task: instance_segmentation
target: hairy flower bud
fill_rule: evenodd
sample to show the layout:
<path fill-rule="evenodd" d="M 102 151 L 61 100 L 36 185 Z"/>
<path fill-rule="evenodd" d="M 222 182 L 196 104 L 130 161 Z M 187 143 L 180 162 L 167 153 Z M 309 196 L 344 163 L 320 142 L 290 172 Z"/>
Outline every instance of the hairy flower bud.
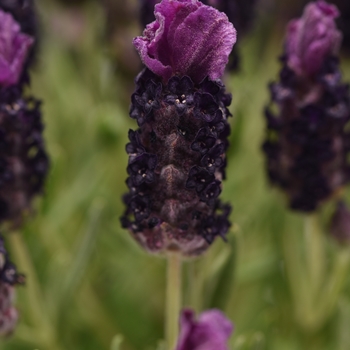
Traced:
<path fill-rule="evenodd" d="M 136 79 L 136 89 L 132 97 L 130 116 L 138 121 L 139 129 L 135 131 L 129 130 L 129 142 L 126 147 L 129 157 L 128 173 L 129 177 L 127 181 L 129 192 L 124 198 L 127 209 L 122 219 L 122 225 L 130 230 L 138 242 L 150 252 L 162 252 L 168 250 L 179 250 L 185 255 L 194 255 L 202 252 L 212 243 L 216 236 L 225 236 L 230 225 L 228 218 L 230 207 L 222 204 L 218 198 L 221 191 L 221 181 L 225 176 L 225 152 L 228 146 L 227 138 L 230 132 L 230 128 L 227 119 L 230 114 L 227 107 L 231 102 L 231 96 L 225 93 L 224 85 L 218 80 L 213 80 L 210 75 L 216 77 L 222 72 L 229 53 L 228 48 L 233 46 L 235 33 L 231 24 L 217 11 L 196 1 L 175 1 L 165 0 L 156 7 L 158 20 L 146 28 L 146 37 L 134 39 L 135 45 L 140 49 L 140 54 L 148 68 L 144 69 Z M 187 41 L 189 32 L 198 34 L 192 43 Z M 209 42 L 205 42 L 214 27 L 218 30 Z M 215 44 L 211 41 L 218 36 L 225 38 Z M 196 52 L 192 57 L 186 56 L 187 51 Z M 153 32 L 160 24 L 163 28 Z M 205 33 L 201 34 L 203 28 L 209 29 Z M 208 51 L 203 52 L 205 45 Z M 183 60 L 188 57 L 187 63 Z"/>
<path fill-rule="evenodd" d="M 344 128 L 350 117 L 350 104 L 348 86 L 342 83 L 338 60 L 334 55 L 336 45 L 329 45 L 329 40 L 321 40 L 319 35 L 325 27 L 325 19 L 330 31 L 334 33 L 333 38 L 336 42 L 339 36 L 334 28 L 334 18 L 337 10 L 332 6 L 322 1 L 308 5 L 301 20 L 292 22 L 297 24 L 298 31 L 294 33 L 296 41 L 291 43 L 290 31 L 287 37 L 286 53 L 281 60 L 283 65 L 279 82 L 270 84 L 271 104 L 265 111 L 265 115 L 267 122 L 267 138 L 263 148 L 267 156 L 267 165 L 270 181 L 284 190 L 288 195 L 291 209 L 307 212 L 315 210 L 319 204 L 338 192 L 341 187 L 349 181 L 349 167 L 346 159 L 349 148 L 348 136 Z"/>
<path fill-rule="evenodd" d="M 228 61 L 228 56 L 236 40 L 236 31 L 233 26 L 228 20 L 226 15 L 196 0 L 189 1 L 163 1 L 155 6 L 155 12 L 156 20 L 147 26 L 142 37 L 134 38 L 134 45 L 138 51 L 144 64 L 154 73 L 161 77 L 165 83 L 174 75 L 184 76 L 188 74 L 195 83 L 200 83 L 207 75 L 211 79 L 220 78 Z M 192 49 L 194 44 L 196 49 Z"/>
<path fill-rule="evenodd" d="M 203 4 L 214 7 L 221 12 L 225 13 L 227 16 L 229 21 L 235 24 L 235 28 L 241 37 L 247 32 L 251 25 L 254 15 L 255 5 L 258 0 L 202 0 Z M 159 0 L 140 0 L 140 21 L 144 27 L 155 19 L 154 14 L 154 6 L 161 1 Z M 239 69 L 239 54 L 235 45 L 229 57 L 229 62 L 227 68 L 229 70 L 235 70 Z"/>
<path fill-rule="evenodd" d="M 228 340 L 233 330 L 233 326 L 230 320 L 229 321 L 221 311 L 214 309 L 208 310 L 199 315 L 198 320 L 195 320 L 195 316 L 193 311 L 189 309 L 186 309 L 182 311 L 180 322 L 180 335 L 176 350 L 228 350 Z"/>
<path fill-rule="evenodd" d="M 328 56 L 337 54 L 339 49 L 342 35 L 336 28 L 335 20 L 339 15 L 338 9 L 334 6 L 323 1 L 317 1 L 306 6 L 303 15 L 300 19 L 293 20 L 289 23 L 286 38 L 286 54 L 288 58 L 287 63 L 290 68 L 299 75 L 313 75 L 319 71 L 324 61 Z"/>
<path fill-rule="evenodd" d="M 34 41 L 32 37 L 21 32 L 19 24 L 16 22 L 10 14 L 3 12 L 0 8 L 0 86 L 8 86 L 17 84 L 21 75 L 23 66 L 27 57 L 30 48 Z"/>

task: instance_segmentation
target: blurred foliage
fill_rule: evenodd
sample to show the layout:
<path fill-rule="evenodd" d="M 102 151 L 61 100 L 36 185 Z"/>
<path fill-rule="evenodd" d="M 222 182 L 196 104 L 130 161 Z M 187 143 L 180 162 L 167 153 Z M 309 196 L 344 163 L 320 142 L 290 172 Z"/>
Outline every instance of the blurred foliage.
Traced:
<path fill-rule="evenodd" d="M 98 349 L 125 350 L 156 349 L 163 335 L 165 284 L 165 260 L 145 254 L 120 226 L 119 218 L 123 210 L 121 197 L 125 189 L 127 156 L 124 149 L 129 128 L 136 128 L 136 123 L 128 117 L 129 96 L 132 92 L 132 79 L 123 73 L 123 66 L 118 59 L 118 47 L 110 48 L 111 42 L 106 38 L 105 10 L 93 1 L 67 8 L 47 0 L 38 2 L 42 32 L 41 55 L 32 79 L 31 92 L 43 100 L 43 109 L 46 126 L 45 137 L 51 160 L 51 168 L 44 196 L 35 203 L 35 215 L 29 219 L 21 234 L 8 234 L 12 259 L 27 276 L 27 286 L 18 288 L 17 301 L 21 316 L 19 326 L 14 335 L 0 344 L 1 350 L 94 350 Z M 263 154 L 260 150 L 264 135 L 263 105 L 268 101 L 267 83 L 276 77 L 279 68 L 277 58 L 282 49 L 283 21 L 273 21 L 263 12 L 254 31 L 239 43 L 242 54 L 242 70 L 238 75 L 225 77 L 228 89 L 233 92 L 231 147 L 228 154 L 227 179 L 224 184 L 223 197 L 234 205 L 233 224 L 228 243 L 218 240 L 204 257 L 184 262 L 184 303 L 200 311 L 212 307 L 220 307 L 235 324 L 235 331 L 230 343 L 231 349 L 240 350 L 349 349 L 350 293 L 348 250 L 337 246 L 327 235 L 327 220 L 333 204 L 328 204 L 320 214 L 322 234 L 318 236 L 319 251 L 303 239 L 303 216 L 289 212 L 281 195 L 270 188 L 265 178 Z M 300 279 L 307 267 L 304 263 L 313 252 L 321 254 L 323 263 L 316 291 L 309 291 L 308 278 Z M 130 18 L 130 32 L 122 32 L 123 40 L 131 44 L 132 33 L 139 33 L 136 18 Z M 344 74 L 350 80 L 350 63 L 344 59 Z M 272 5 L 267 2 L 266 13 Z M 133 70 L 139 70 L 138 61 Z"/>

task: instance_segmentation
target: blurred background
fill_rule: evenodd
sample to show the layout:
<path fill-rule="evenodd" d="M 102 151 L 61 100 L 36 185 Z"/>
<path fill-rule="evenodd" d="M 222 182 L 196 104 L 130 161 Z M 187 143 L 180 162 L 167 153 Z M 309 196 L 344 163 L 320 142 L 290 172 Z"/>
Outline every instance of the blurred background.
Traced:
<path fill-rule="evenodd" d="M 163 332 L 166 263 L 163 258 L 146 255 L 120 225 L 119 218 L 124 210 L 121 197 L 125 190 L 127 156 L 125 152 L 128 130 L 137 128 L 136 122 L 128 116 L 130 96 L 133 91 L 134 78 L 141 68 L 141 63 L 131 43 L 133 37 L 141 33 L 139 3 L 135 0 L 36 0 L 40 22 L 40 42 L 37 63 L 32 72 L 31 93 L 43 101 L 44 134 L 52 164 L 44 195 L 34 203 L 34 214 L 22 229 L 22 241 L 10 240 L 9 247 L 12 259 L 27 277 L 27 285 L 17 288 L 17 304 L 21 319 L 13 336 L 0 342 L 0 349 L 5 350 L 142 350 L 160 349 Z M 278 350 L 323 349 L 350 350 L 350 279 L 349 248 L 334 241 L 328 233 L 328 219 L 334 207 L 332 203 L 325 205 L 319 214 L 320 245 L 323 262 L 319 288 L 313 295 L 309 293 L 307 282 L 298 278 L 304 269 L 302 258 L 308 257 L 308 243 L 303 241 L 303 216 L 289 211 L 284 196 L 270 187 L 265 175 L 264 158 L 261 147 L 266 129 L 262 111 L 269 100 L 267 84 L 277 78 L 279 67 L 278 57 L 282 53 L 285 25 L 292 18 L 301 15 L 305 1 L 259 0 L 250 30 L 237 43 L 240 59 L 240 71 L 227 73 L 225 80 L 227 88 L 233 95 L 230 143 L 227 174 L 222 196 L 234 206 L 231 218 L 233 224 L 227 243 L 217 240 L 205 256 L 184 262 L 184 304 L 200 310 L 219 306 L 235 324 L 235 331 L 230 341 L 230 349 Z M 348 0 L 339 1 L 344 15 L 339 22 L 345 34 L 342 62 L 343 79 L 350 82 L 350 19 L 350 5 Z"/>

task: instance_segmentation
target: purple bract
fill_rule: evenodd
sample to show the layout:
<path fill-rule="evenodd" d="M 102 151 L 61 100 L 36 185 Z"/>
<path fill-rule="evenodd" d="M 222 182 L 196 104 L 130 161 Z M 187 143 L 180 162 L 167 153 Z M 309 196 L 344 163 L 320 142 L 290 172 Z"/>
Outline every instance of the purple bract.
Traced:
<path fill-rule="evenodd" d="M 15 21 L 11 15 L 0 10 L 0 86 L 8 86 L 17 84 L 22 72 L 23 66 L 27 57 L 30 48 L 34 42 L 34 39 L 30 36 L 21 32 L 19 24 Z"/>
<path fill-rule="evenodd" d="M 147 26 L 142 37 L 134 38 L 134 46 L 138 51 L 144 64 L 152 71 L 166 82 L 174 75 L 182 76 L 187 75 L 197 84 L 208 75 L 213 80 L 221 77 L 228 61 L 228 57 L 236 40 L 236 30 L 228 20 L 226 15 L 209 6 L 204 5 L 196 0 L 164 0 L 155 6 L 156 20 Z"/>
<path fill-rule="evenodd" d="M 193 310 L 187 309 L 182 311 L 180 322 L 180 335 L 176 350 L 227 350 L 228 348 L 227 342 L 233 330 L 233 326 L 230 320 L 227 319 L 221 311 L 214 309 L 203 312 L 196 322 Z"/>
<path fill-rule="evenodd" d="M 288 64 L 290 68 L 300 75 L 312 76 L 314 73 L 318 72 L 325 58 L 328 56 L 336 54 L 339 48 L 342 36 L 336 27 L 335 19 L 340 15 L 336 7 L 323 1 L 318 1 L 307 5 L 301 18 L 293 20 L 289 23 L 286 39 L 286 53 L 288 56 Z"/>

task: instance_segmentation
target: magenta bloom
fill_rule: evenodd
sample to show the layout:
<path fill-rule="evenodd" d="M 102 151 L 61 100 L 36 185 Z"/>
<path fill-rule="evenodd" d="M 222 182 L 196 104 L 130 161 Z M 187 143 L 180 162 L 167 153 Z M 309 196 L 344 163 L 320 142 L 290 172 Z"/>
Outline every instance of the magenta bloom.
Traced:
<path fill-rule="evenodd" d="M 30 48 L 35 40 L 30 36 L 21 32 L 19 24 L 15 21 L 11 15 L 0 10 L 0 86 L 8 86 L 16 84 L 20 78 L 24 64 Z"/>
<path fill-rule="evenodd" d="M 336 54 L 339 48 L 342 36 L 336 27 L 335 19 L 340 15 L 336 7 L 323 1 L 318 1 L 308 4 L 304 11 L 303 16 L 299 19 L 292 20 L 289 24 L 286 40 L 286 53 L 288 56 L 288 63 L 289 67 L 300 75 L 305 75 L 310 76 L 319 71 L 322 64 L 327 56 Z"/>
<path fill-rule="evenodd" d="M 227 319 L 222 312 L 216 309 L 208 310 L 202 313 L 199 317 L 197 321 L 194 318 L 194 312 L 189 309 L 184 309 L 182 313 L 180 321 L 180 332 L 179 341 L 176 350 L 228 350 L 227 342 L 233 330 L 233 326 L 230 320 Z"/>
<path fill-rule="evenodd" d="M 164 0 L 155 6 L 155 12 L 156 20 L 147 26 L 142 37 L 134 38 L 134 46 L 138 51 L 144 64 L 154 73 L 159 76 L 166 82 L 174 75 L 182 76 L 187 75 L 197 84 L 207 76 L 212 80 L 220 78 L 228 61 L 228 57 L 236 40 L 236 30 L 228 20 L 226 15 L 209 6 L 204 5 L 196 0 Z"/>

